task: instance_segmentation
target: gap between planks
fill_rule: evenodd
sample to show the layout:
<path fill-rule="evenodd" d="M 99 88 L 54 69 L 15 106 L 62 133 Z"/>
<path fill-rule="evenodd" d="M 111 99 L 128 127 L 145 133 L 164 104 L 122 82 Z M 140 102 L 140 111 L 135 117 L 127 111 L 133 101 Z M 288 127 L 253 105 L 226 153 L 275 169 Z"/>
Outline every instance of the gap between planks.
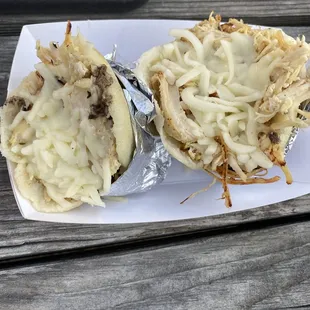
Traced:
<path fill-rule="evenodd" d="M 133 252 L 138 252 L 145 249 L 153 247 L 163 248 L 171 246 L 176 246 L 180 243 L 193 241 L 195 243 L 199 242 L 199 239 L 209 238 L 245 232 L 248 232 L 269 229 L 302 223 L 310 221 L 310 212 L 309 214 L 299 215 L 281 218 L 264 220 L 236 225 L 227 226 L 219 228 L 215 228 L 206 230 L 202 229 L 200 230 L 169 235 L 138 239 L 133 239 L 129 241 L 109 243 L 102 245 L 76 248 L 71 250 L 58 251 L 18 257 L 5 259 L 0 260 L 0 270 L 16 268 L 29 265 L 53 262 L 62 261 L 79 258 L 85 258 L 97 255 L 108 255 L 114 253 Z"/>

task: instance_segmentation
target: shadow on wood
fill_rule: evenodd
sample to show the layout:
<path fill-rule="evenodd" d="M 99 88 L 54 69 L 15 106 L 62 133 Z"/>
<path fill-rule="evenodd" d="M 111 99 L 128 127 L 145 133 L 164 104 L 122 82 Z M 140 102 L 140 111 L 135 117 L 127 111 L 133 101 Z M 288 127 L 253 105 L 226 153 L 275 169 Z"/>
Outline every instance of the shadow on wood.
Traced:
<path fill-rule="evenodd" d="M 60 0 L 13 0 L 15 1 L 7 0 L 1 0 L 0 5 L 0 10 L 2 14 L 6 13 L 13 14 L 35 14 L 39 15 L 52 14 L 66 15 L 71 14 L 73 9 L 75 14 L 82 13 L 97 13 L 101 11 L 103 13 L 116 13 L 118 14 L 130 11 L 139 7 L 149 0 L 91 0 L 87 1 L 83 0 L 68 0 L 64 1 Z"/>

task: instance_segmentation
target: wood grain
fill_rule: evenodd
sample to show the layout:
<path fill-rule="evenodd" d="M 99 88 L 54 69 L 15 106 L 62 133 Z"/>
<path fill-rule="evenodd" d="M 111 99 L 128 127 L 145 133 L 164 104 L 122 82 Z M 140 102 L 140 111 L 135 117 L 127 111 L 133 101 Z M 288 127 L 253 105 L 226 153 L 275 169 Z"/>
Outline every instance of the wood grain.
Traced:
<path fill-rule="evenodd" d="M 18 37 L 14 36 L 8 36 L 6 37 L 0 37 L 0 51 L 1 55 L 0 60 L 0 101 L 1 105 L 5 100 L 7 91 L 7 87 L 11 68 L 13 58 L 18 39 Z"/>
<path fill-rule="evenodd" d="M 20 309 L 21 304 L 23 310 L 42 309 L 111 309 L 142 310 L 233 309 L 277 309 L 310 308 L 310 268 L 310 221 L 301 223 L 250 231 L 194 239 L 140 248 L 126 249 L 110 253 L 101 251 L 91 256 L 80 252 L 80 257 L 42 260 L 24 265 L 12 265 L 0 271 L 0 294 L 1 306 L 6 310 Z"/>
<path fill-rule="evenodd" d="M 250 23 L 270 25 L 284 25 L 295 26 L 310 25 L 309 17 L 310 11 L 310 2 L 307 0 L 296 0 L 292 1 L 284 0 L 276 0 L 272 1 L 262 0 L 251 1 L 245 0 L 232 1 L 228 4 L 226 0 L 216 0 L 210 1 L 194 0 L 190 1 L 184 0 L 171 0 L 167 1 L 157 0 L 150 0 L 145 4 L 136 9 L 132 9 L 129 7 L 124 11 L 121 6 L 108 8 L 95 2 L 80 0 L 78 5 L 72 5 L 72 1 L 62 2 L 62 5 L 56 5 L 54 10 L 47 5 L 42 7 L 37 5 L 31 8 L 24 6 L 19 8 L 11 1 L 12 10 L 9 10 L 7 5 L 4 6 L 8 12 L 0 16 L 0 36 L 13 35 L 19 35 L 22 25 L 32 23 L 36 23 L 71 20 L 125 18 L 151 18 L 160 19 L 164 18 L 173 19 L 195 19 L 199 20 L 208 17 L 211 11 L 215 12 L 222 15 L 224 19 L 231 17 L 243 18 L 246 22 Z M 10 11 L 16 12 L 11 14 Z"/>
<path fill-rule="evenodd" d="M 287 202 L 261 208 L 219 216 L 185 221 L 162 223 L 131 225 L 71 225 L 29 221 L 25 221 L 20 214 L 15 201 L 9 181 L 5 160 L 0 158 L 0 260 L 15 260 L 23 257 L 37 255 L 46 255 L 62 251 L 78 251 L 82 248 L 104 247 L 117 243 L 131 243 L 137 241 L 164 238 L 175 235 L 191 234 L 201 231 L 208 231 L 263 220 L 268 220 L 293 216 L 307 215 L 309 211 L 310 196 L 306 196 Z M 0 60 L 0 101 L 4 101 L 10 68 L 18 37 L 1 37 L 0 53 L 2 56 Z M 284 27 L 285 31 L 293 36 L 304 34 L 310 38 L 310 27 Z"/>

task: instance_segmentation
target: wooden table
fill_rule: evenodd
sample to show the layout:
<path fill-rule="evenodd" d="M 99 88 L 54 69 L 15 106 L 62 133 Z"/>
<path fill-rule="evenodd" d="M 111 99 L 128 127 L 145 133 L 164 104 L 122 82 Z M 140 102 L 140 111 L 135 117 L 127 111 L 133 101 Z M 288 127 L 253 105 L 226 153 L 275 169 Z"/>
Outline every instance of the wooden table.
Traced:
<path fill-rule="evenodd" d="M 73 225 L 26 221 L 21 216 L 15 202 L 9 180 L 5 161 L 1 158 L 0 166 L 0 309 L 131 309 L 135 310 L 158 309 L 310 309 L 310 195 L 279 204 L 227 215 L 178 222 L 130 225 Z M 305 34 L 310 39 L 310 2 L 306 0 L 258 0 L 254 1 L 236 0 L 229 3 L 223 0 L 204 1 L 200 0 L 182 1 L 173 0 L 167 1 L 155 0 L 126 12 L 113 13 L 102 6 L 91 6 L 92 0 L 79 0 L 77 6 L 68 5 L 74 1 L 67 0 L 67 5 L 59 5 L 56 9 L 42 6 L 19 10 L 0 8 L 0 93 L 2 103 L 5 97 L 10 68 L 19 33 L 23 24 L 71 19 L 138 18 L 160 18 L 201 19 L 207 17 L 212 9 L 226 17 L 239 17 L 250 23 L 281 26 L 291 35 Z"/>

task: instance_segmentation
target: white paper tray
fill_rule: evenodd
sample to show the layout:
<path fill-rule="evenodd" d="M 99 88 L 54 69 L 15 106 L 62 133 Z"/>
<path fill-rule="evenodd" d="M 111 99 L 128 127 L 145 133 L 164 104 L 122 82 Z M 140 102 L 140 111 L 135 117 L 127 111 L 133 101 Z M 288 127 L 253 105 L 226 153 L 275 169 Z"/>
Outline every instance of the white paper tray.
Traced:
<path fill-rule="evenodd" d="M 174 161 L 166 180 L 158 187 L 146 193 L 128 196 L 126 202 L 115 202 L 107 201 L 107 208 L 102 208 L 85 205 L 77 209 L 61 214 L 45 214 L 37 212 L 31 207 L 30 203 L 21 196 L 16 187 L 12 175 L 12 166 L 8 164 L 10 177 L 16 200 L 22 214 L 26 219 L 57 222 L 98 224 L 119 223 L 129 223 L 167 221 L 195 218 L 239 211 L 275 203 L 301 196 L 310 192 L 310 167 L 308 160 L 310 153 L 310 130 L 300 132 L 293 149 L 287 156 L 287 161 L 293 175 L 294 183 L 288 187 L 284 179 L 274 184 L 241 186 L 230 186 L 233 208 L 227 209 L 224 205 L 223 200 L 218 200 L 222 193 L 221 185 L 217 184 L 205 193 L 201 194 L 182 205 L 178 204 L 190 194 L 204 187 L 212 181 L 206 173 L 190 171 Z M 157 20 L 99 20 L 97 21 L 80 21 L 72 22 L 72 30 L 74 34 L 79 28 L 83 35 L 103 54 L 110 53 L 115 43 L 118 47 L 118 60 L 127 63 L 137 60 L 142 53 L 155 45 L 163 44 L 173 39 L 168 36 L 169 29 L 177 27 L 182 28 L 194 26 L 195 21 Z M 47 45 L 51 41 L 62 42 L 66 26 L 66 22 L 56 23 L 29 25 L 23 27 L 14 58 L 8 88 L 9 92 L 20 83 L 21 79 L 34 69 L 34 64 L 38 62 L 35 49 L 36 40 L 40 39 L 42 45 Z M 269 175 L 282 175 L 280 168 L 272 168 Z"/>

